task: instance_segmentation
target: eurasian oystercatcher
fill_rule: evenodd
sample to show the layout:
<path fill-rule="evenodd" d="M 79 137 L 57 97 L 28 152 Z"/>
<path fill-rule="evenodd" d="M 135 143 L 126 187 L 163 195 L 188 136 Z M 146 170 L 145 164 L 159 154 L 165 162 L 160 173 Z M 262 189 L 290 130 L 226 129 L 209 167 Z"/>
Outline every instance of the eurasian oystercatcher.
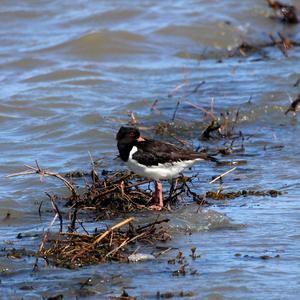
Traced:
<path fill-rule="evenodd" d="M 149 178 L 155 180 L 155 192 L 154 196 L 155 204 L 150 207 L 151 209 L 161 210 L 163 206 L 162 184 L 160 182 L 161 179 L 171 179 L 177 176 L 186 168 L 190 167 L 196 162 L 204 160 L 208 160 L 217 161 L 212 157 L 204 153 L 197 152 L 185 149 L 181 149 L 174 145 L 166 142 L 143 138 L 140 134 L 139 128 L 131 127 L 122 127 L 119 130 L 116 137 L 120 157 L 131 170 L 140 176 Z"/>

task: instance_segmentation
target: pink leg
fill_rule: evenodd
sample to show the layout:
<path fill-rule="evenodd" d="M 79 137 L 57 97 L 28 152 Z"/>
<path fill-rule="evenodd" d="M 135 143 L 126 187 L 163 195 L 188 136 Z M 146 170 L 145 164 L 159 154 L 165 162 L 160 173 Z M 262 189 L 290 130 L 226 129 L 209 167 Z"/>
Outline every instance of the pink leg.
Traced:
<path fill-rule="evenodd" d="M 161 210 L 163 207 L 163 192 L 162 185 L 159 181 L 155 181 L 155 187 L 154 198 L 155 204 L 149 207 L 151 209 L 157 210 Z"/>
<path fill-rule="evenodd" d="M 162 184 L 158 181 L 154 182 L 156 183 L 156 188 L 158 196 L 158 200 L 159 200 L 158 202 L 160 207 L 163 207 L 163 191 Z"/>

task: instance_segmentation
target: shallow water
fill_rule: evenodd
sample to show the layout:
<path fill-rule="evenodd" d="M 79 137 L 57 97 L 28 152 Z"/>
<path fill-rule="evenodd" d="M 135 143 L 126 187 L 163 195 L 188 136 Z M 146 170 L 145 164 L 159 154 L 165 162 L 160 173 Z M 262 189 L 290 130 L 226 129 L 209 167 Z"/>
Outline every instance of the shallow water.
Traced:
<path fill-rule="evenodd" d="M 90 1 L 25 1 L 1 1 L 0 24 L 0 86 L 0 111 L 1 151 L 0 188 L 1 248 L 24 247 L 35 250 L 52 217 L 52 213 L 43 210 L 42 218 L 37 217 L 40 200 L 48 201 L 43 191 L 64 192 L 61 184 L 49 179 L 40 180 L 36 177 L 6 178 L 7 174 L 22 171 L 24 164 L 34 164 L 36 158 L 43 167 L 59 172 L 89 168 L 88 150 L 96 158 L 103 158 L 102 168 L 120 168 L 120 162 L 116 160 L 115 134 L 120 126 L 129 122 L 128 112 L 133 111 L 142 126 L 150 126 L 159 121 L 171 120 L 177 101 L 181 100 L 174 124 L 180 129 L 193 122 L 203 122 L 203 113 L 189 105 L 184 99 L 208 109 L 213 96 L 216 112 L 241 110 L 238 126 L 245 136 L 244 144 L 246 151 L 224 159 L 247 159 L 247 164 L 239 167 L 224 179 L 225 191 L 244 189 L 266 190 L 275 189 L 287 192 L 279 197 L 249 197 L 219 202 L 198 212 L 194 204 L 167 215 L 172 217 L 171 229 L 173 239 L 162 246 L 175 248 L 154 261 L 132 264 L 110 264 L 88 267 L 74 271 L 58 269 L 42 269 L 37 273 L 32 272 L 32 259 L 7 259 L 3 250 L 0 257 L 1 275 L 0 292 L 3 299 L 36 299 L 62 293 L 67 298 L 103 299 L 121 294 L 123 287 L 132 295 L 139 298 L 155 299 L 157 291 L 163 292 L 173 291 L 177 299 L 180 291 L 193 293 L 192 299 L 296 299 L 300 291 L 298 250 L 300 246 L 299 224 L 299 118 L 284 115 L 290 97 L 295 98 L 300 88 L 292 86 L 299 77 L 299 47 L 289 50 L 289 57 L 285 58 L 277 48 L 265 48 L 263 53 L 257 53 L 244 58 L 238 56 L 228 57 L 228 52 L 245 41 L 257 44 L 269 42 L 268 33 L 284 32 L 286 36 L 299 41 L 299 25 L 287 26 L 269 18 L 271 12 L 263 1 L 212 1 L 183 1 Z M 190 174 L 200 173 L 193 187 L 199 193 L 219 187 L 208 184 L 212 176 L 226 171 L 231 167 L 203 164 L 195 166 Z M 189 264 L 185 276 L 171 276 L 179 265 L 168 265 L 167 260 L 176 256 L 178 250 L 183 251 Z M 83 296 L 79 283 L 91 277 L 90 296 Z M 198 147 L 199 140 L 183 130 L 181 135 Z M 193 260 L 189 257 L 191 246 L 196 246 L 200 258 Z M 21 240 L 15 239 L 19 232 L 33 235 Z M 137 215 L 138 218 L 157 219 L 155 215 Z M 188 83 L 175 93 L 174 89 L 184 82 Z M 154 249 L 146 246 L 141 251 L 148 253 Z M 195 92 L 191 93 L 201 81 L 206 81 Z M 151 111 L 151 106 L 157 98 L 156 110 Z M 300 4 L 296 0 L 291 2 L 300 10 Z M 214 147 L 213 142 L 200 145 Z M 270 259 L 261 259 L 262 255 L 270 255 Z M 8 211 L 12 216 L 5 220 Z"/>

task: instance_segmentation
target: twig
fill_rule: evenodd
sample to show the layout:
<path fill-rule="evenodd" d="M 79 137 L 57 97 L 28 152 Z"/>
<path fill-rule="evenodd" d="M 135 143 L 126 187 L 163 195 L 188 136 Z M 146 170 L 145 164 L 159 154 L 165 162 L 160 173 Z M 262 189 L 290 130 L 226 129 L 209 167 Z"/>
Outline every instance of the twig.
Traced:
<path fill-rule="evenodd" d="M 149 179 L 147 180 L 145 180 L 137 182 L 132 184 L 129 184 L 125 187 L 129 188 L 145 184 L 150 182 L 154 180 Z"/>
<path fill-rule="evenodd" d="M 41 219 L 41 210 L 43 202 L 43 200 L 42 200 L 39 205 L 38 211 L 40 219 Z"/>
<path fill-rule="evenodd" d="M 130 120 L 129 124 L 133 126 L 136 126 L 138 122 L 134 114 L 134 112 L 130 111 L 132 112 L 128 112 L 129 117 L 130 115 Z"/>
<path fill-rule="evenodd" d="M 172 119 L 172 123 L 175 119 L 178 108 L 180 104 L 180 101 L 178 100 L 176 105 L 171 121 Z"/>
<path fill-rule="evenodd" d="M 145 232 L 142 233 L 130 239 L 128 238 L 124 240 L 121 244 L 106 254 L 105 257 L 107 257 L 113 254 L 119 250 L 121 248 L 135 240 L 145 235 L 147 233 Z"/>
<path fill-rule="evenodd" d="M 76 229 L 76 222 L 78 209 L 79 208 L 75 207 L 73 212 L 72 213 L 70 209 L 70 213 L 69 216 L 70 222 L 70 226 L 69 224 L 68 229 L 70 232 L 74 232 Z"/>
<path fill-rule="evenodd" d="M 60 235 L 74 236 L 75 237 L 86 238 L 90 239 L 94 237 L 93 236 L 89 234 L 85 234 L 76 232 L 61 232 Z"/>
<path fill-rule="evenodd" d="M 150 107 L 150 110 L 153 111 L 155 111 L 160 113 L 159 109 L 156 108 L 156 106 L 159 100 L 157 99 L 156 98 Z"/>
<path fill-rule="evenodd" d="M 286 57 L 288 57 L 288 53 L 286 48 L 281 44 L 280 43 L 280 42 L 276 40 L 272 34 L 270 32 L 269 36 L 272 41 L 283 54 Z"/>
<path fill-rule="evenodd" d="M 188 97 L 193 94 L 197 92 L 200 87 L 204 84 L 205 84 L 205 81 L 204 80 L 202 81 L 196 85 L 194 89 L 187 95 L 185 96 Z"/>
<path fill-rule="evenodd" d="M 71 261 L 74 262 L 75 259 L 93 248 L 98 244 L 106 237 L 116 229 L 117 229 L 135 220 L 133 219 L 135 218 L 131 217 L 118 223 L 111 227 L 102 234 L 92 243 L 88 245 L 85 249 L 74 255 Z"/>
<path fill-rule="evenodd" d="M 222 178 L 226 175 L 234 171 L 237 167 L 235 167 L 218 176 L 211 181 L 210 180 L 210 184 L 211 184 L 217 181 L 217 180 Z"/>
<path fill-rule="evenodd" d="M 42 253 L 42 251 L 47 240 L 50 232 L 50 228 L 52 227 L 56 220 L 58 216 L 58 213 L 56 213 L 53 219 L 49 225 L 47 230 L 43 237 L 43 238 L 39 246 L 38 250 L 36 254 L 36 259 L 33 267 L 33 271 L 38 271 L 38 263 L 39 257 Z"/>
<path fill-rule="evenodd" d="M 234 128 L 237 124 L 239 116 L 240 110 L 240 108 L 238 108 L 236 113 L 235 118 L 232 125 L 231 132 L 235 131 L 234 130 Z"/>
<path fill-rule="evenodd" d="M 37 167 L 35 167 L 28 165 L 25 164 L 25 168 L 26 167 L 30 170 L 25 170 L 25 171 L 8 175 L 5 177 L 14 177 L 28 175 L 34 174 L 38 174 L 43 177 L 44 177 L 48 176 L 57 178 L 61 180 L 67 188 L 71 191 L 72 195 L 76 197 L 77 200 L 78 196 L 79 196 L 74 186 L 66 179 L 62 176 L 60 174 L 51 172 L 44 169 L 40 168 L 36 160 Z"/>
<path fill-rule="evenodd" d="M 283 45 L 287 50 L 293 48 L 294 46 L 291 41 L 286 38 L 281 32 L 277 32 L 277 33 L 281 40 Z"/>
<path fill-rule="evenodd" d="M 216 120 L 216 117 L 209 111 L 205 109 L 204 108 L 197 105 L 193 103 L 188 100 L 185 100 L 186 103 L 195 108 L 202 111 L 208 115 L 214 120 Z"/>
<path fill-rule="evenodd" d="M 91 163 L 92 169 L 91 173 L 93 182 L 93 183 L 97 183 L 95 182 L 98 181 L 99 178 L 97 172 L 95 168 L 95 164 L 91 153 L 90 152 L 89 150 L 88 152 Z"/>
<path fill-rule="evenodd" d="M 168 252 L 173 249 L 175 249 L 170 247 L 161 251 L 157 254 L 156 253 L 155 258 L 157 258 L 162 255 Z"/>
<path fill-rule="evenodd" d="M 63 218 L 61 213 L 55 201 L 53 196 L 52 196 L 48 193 L 46 191 L 46 195 L 50 198 L 52 206 L 58 216 L 58 217 L 60 221 L 60 228 L 59 232 L 61 233 L 63 230 Z"/>
<path fill-rule="evenodd" d="M 106 231 L 94 241 L 92 245 L 94 246 L 100 243 L 108 234 L 112 232 L 116 229 L 117 229 L 135 220 L 133 219 L 135 218 L 131 217 L 113 226 Z"/>
<path fill-rule="evenodd" d="M 180 84 L 173 89 L 168 95 L 168 97 L 171 97 L 175 95 L 177 91 L 181 89 L 183 87 L 187 85 L 188 85 L 188 81 L 184 80 L 183 83 Z"/>
<path fill-rule="evenodd" d="M 152 227 L 159 224 L 163 223 L 168 222 L 171 220 L 167 218 L 162 220 L 161 220 L 150 223 L 144 226 L 140 227 L 137 230 L 136 228 L 136 232 L 139 232 L 147 228 Z"/>

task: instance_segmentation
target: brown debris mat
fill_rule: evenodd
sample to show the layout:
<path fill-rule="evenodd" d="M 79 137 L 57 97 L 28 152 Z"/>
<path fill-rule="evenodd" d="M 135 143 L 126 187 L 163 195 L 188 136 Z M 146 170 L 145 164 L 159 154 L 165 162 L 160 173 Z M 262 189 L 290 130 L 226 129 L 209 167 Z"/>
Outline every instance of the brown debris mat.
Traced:
<path fill-rule="evenodd" d="M 62 232 L 53 238 L 47 236 L 47 240 L 39 250 L 38 256 L 43 258 L 47 264 L 53 264 L 59 267 L 74 268 L 81 267 L 85 265 L 100 263 L 107 261 L 116 261 L 127 262 L 130 254 L 129 250 L 137 243 L 152 243 L 156 241 L 165 241 L 171 237 L 158 225 L 170 221 L 166 219 L 158 221 L 142 226 L 138 227 L 133 226 L 134 218 L 130 217 L 112 226 L 108 229 L 94 234 L 86 234 L 74 232 Z M 121 229 L 125 227 L 127 229 Z"/>
<path fill-rule="evenodd" d="M 151 192 L 140 187 L 151 182 L 147 180 L 141 180 L 127 171 L 117 171 L 113 172 L 103 171 L 99 177 L 93 163 L 89 180 L 86 178 L 86 191 L 81 194 L 71 181 L 62 175 L 43 169 L 37 162 L 35 167 L 27 165 L 26 171 L 10 175 L 10 177 L 37 174 L 44 177 L 49 176 L 61 180 L 70 192 L 70 196 L 65 198 L 54 196 L 46 193 L 50 200 L 55 215 L 43 237 L 36 254 L 36 261 L 34 265 L 34 270 L 39 270 L 39 259 L 43 258 L 46 264 L 69 268 L 75 268 L 91 264 L 100 263 L 113 260 L 123 262 L 128 261 L 128 257 L 134 250 L 133 245 L 147 244 L 166 240 L 171 238 L 160 224 L 168 222 L 168 219 L 158 219 L 154 222 L 144 225 L 134 226 L 134 217 L 129 217 L 105 230 L 96 230 L 90 234 L 83 226 L 81 217 L 92 211 L 92 218 L 86 218 L 87 222 L 119 216 L 141 209 L 146 210 L 151 200 Z M 199 196 L 190 190 L 187 184 L 191 179 L 187 177 L 180 177 L 171 186 L 167 202 L 169 203 L 176 202 L 180 194 L 185 193 L 195 198 Z M 51 227 L 59 219 L 59 233 L 54 234 Z M 60 205 L 61 201 L 68 207 L 61 210 Z M 69 216 L 69 224 L 65 225 L 67 213 Z M 77 215 L 81 214 L 80 221 Z"/>
<path fill-rule="evenodd" d="M 59 210 L 57 201 L 64 201 L 65 206 L 73 211 L 69 228 L 69 230 L 74 231 L 78 212 L 92 212 L 95 220 L 106 219 L 139 210 L 147 210 L 152 200 L 152 193 L 150 187 L 151 180 L 145 180 L 141 179 L 127 170 L 117 171 L 112 171 L 103 170 L 99 176 L 92 161 L 92 170 L 89 176 L 84 176 L 85 188 L 81 194 L 71 180 L 60 174 L 52 172 L 41 168 L 36 161 L 36 167 L 25 165 L 28 170 L 18 173 L 9 175 L 9 177 L 37 174 L 44 177 L 48 176 L 60 179 L 71 193 L 68 197 L 53 196 L 48 193 L 46 193 L 50 199 L 54 210 L 58 213 L 59 219 L 62 219 L 62 214 Z M 198 197 L 190 189 L 187 183 L 192 181 L 193 177 L 181 176 L 174 180 L 170 187 L 169 193 L 165 201 L 166 204 L 173 204 L 177 203 L 179 198 L 182 194 L 187 196 Z"/>
<path fill-rule="evenodd" d="M 35 256 L 34 270 L 39 270 L 39 259 L 43 258 L 46 264 L 60 267 L 73 268 L 109 261 L 127 262 L 130 254 L 134 254 L 136 249 L 141 245 L 150 244 L 171 239 L 166 230 L 161 224 L 170 221 L 167 219 L 158 219 L 154 222 L 145 225 L 143 224 L 138 226 L 134 224 L 134 217 L 127 217 L 128 213 L 140 210 L 146 210 L 151 200 L 151 193 L 149 189 L 144 190 L 143 185 L 149 184 L 149 180 L 142 180 L 127 171 L 117 171 L 113 172 L 103 171 L 99 177 L 93 162 L 89 181 L 85 177 L 86 191 L 81 194 L 71 181 L 62 175 L 42 169 L 37 162 L 35 167 L 27 165 L 27 170 L 10 176 L 18 176 L 32 174 L 37 174 L 41 176 L 49 176 L 61 180 L 70 192 L 70 196 L 64 198 L 48 194 L 55 215 L 43 237 Z M 188 184 L 194 178 L 181 176 L 171 184 L 169 194 L 164 201 L 169 205 L 178 203 L 179 198 L 183 195 L 191 197 L 200 205 L 209 204 L 206 199 L 224 200 L 244 196 L 270 196 L 275 197 L 283 193 L 271 190 L 266 192 L 245 190 L 236 192 L 224 193 L 220 188 L 218 192 L 207 192 L 203 195 L 199 195 L 191 190 Z M 105 229 L 100 230 L 96 229 L 91 233 L 87 231 L 83 225 L 83 216 L 88 212 L 92 212 L 92 217 L 86 218 L 87 222 L 107 219 L 113 217 L 127 215 L 125 219 Z M 212 182 L 219 181 L 227 174 L 235 170 L 234 168 L 216 177 Z M 52 225 L 59 219 L 59 232 L 53 234 Z M 59 204 L 63 201 L 64 205 L 62 212 Z M 67 213 L 69 217 L 69 223 L 65 225 Z M 158 217 L 163 215 L 158 213 Z"/>

